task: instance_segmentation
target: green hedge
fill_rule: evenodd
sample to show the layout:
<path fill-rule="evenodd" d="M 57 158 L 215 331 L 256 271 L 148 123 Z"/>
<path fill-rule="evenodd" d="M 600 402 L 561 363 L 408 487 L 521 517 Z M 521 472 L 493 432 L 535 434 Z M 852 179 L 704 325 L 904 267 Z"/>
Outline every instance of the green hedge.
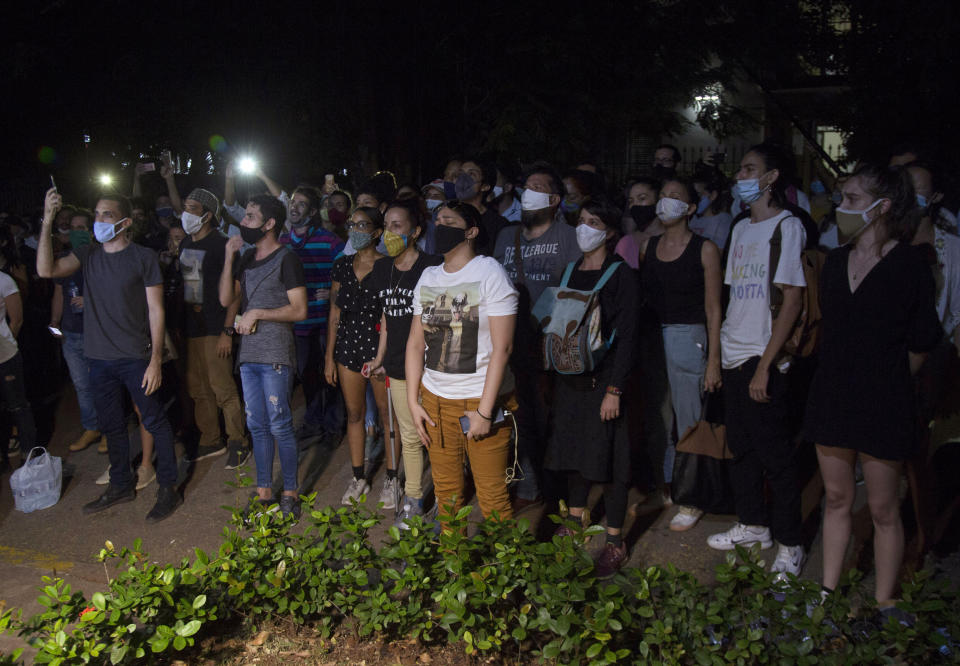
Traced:
<path fill-rule="evenodd" d="M 468 653 L 530 654 L 561 663 L 805 664 L 810 663 L 928 663 L 955 658 L 956 648 L 947 637 L 958 636 L 957 591 L 921 574 L 903 586 L 901 609 L 916 616 L 910 627 L 890 620 L 882 627 L 870 619 L 876 609 L 868 605 L 851 616 L 850 597 L 862 596 L 857 573 L 846 578 L 843 590 L 821 603 L 819 586 L 807 580 L 778 585 L 751 553 L 740 549 L 716 569 L 716 585 L 706 586 L 671 566 L 627 569 L 608 581 L 598 581 L 583 542 L 603 529 L 596 525 L 569 537 L 536 542 L 525 521 L 481 522 L 475 537 L 465 537 L 469 506 L 447 521 L 441 536 L 417 518 L 406 532 L 393 528 L 378 549 L 368 534 L 383 518 L 361 505 L 305 511 L 306 529 L 292 533 L 293 522 L 276 514 L 261 515 L 248 525 L 235 510 L 216 556 L 197 549 L 193 559 L 166 566 L 151 564 L 139 541 L 117 552 L 109 541 L 99 555 L 101 561 L 116 559 L 122 567 L 105 592 L 86 597 L 61 580 L 45 578 L 39 600 L 46 610 L 25 620 L 18 610 L 0 614 L 0 629 L 18 633 L 38 650 L 36 664 L 125 663 L 169 658 L 192 647 L 198 638 L 217 635 L 238 618 L 252 622 L 277 616 L 313 628 L 326 638 L 342 624 L 362 637 L 417 638 L 425 643 L 456 642 Z M 18 663 L 19 653 L 0 656 L 1 664 Z"/>

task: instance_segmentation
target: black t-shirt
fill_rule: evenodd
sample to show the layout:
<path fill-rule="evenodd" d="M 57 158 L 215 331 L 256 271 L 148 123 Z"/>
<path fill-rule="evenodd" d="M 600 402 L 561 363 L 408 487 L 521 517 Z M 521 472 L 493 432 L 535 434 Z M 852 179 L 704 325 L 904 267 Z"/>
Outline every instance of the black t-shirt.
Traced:
<path fill-rule="evenodd" d="M 488 206 L 485 210 L 481 217 L 481 231 L 476 244 L 475 250 L 477 254 L 489 256 L 493 256 L 496 242 L 501 230 L 510 224 L 494 207 Z"/>
<path fill-rule="evenodd" d="M 225 324 L 226 309 L 219 304 L 219 281 L 224 263 L 227 237 L 215 230 L 196 242 L 189 236 L 182 242 L 179 256 L 180 270 L 183 280 L 183 288 L 185 315 L 185 333 L 187 337 L 200 337 L 220 334 Z"/>
<path fill-rule="evenodd" d="M 83 297 L 84 291 L 83 270 L 77 270 L 74 274 L 68 277 L 56 279 L 55 282 L 62 287 L 63 296 L 62 313 L 60 325 L 61 330 L 65 332 L 76 333 L 83 333 L 83 311 L 75 312 L 71 302 L 74 289 L 77 296 Z"/>
<path fill-rule="evenodd" d="M 373 293 L 380 303 L 386 318 L 387 328 L 387 344 L 383 365 L 388 376 L 397 379 L 405 379 L 405 353 L 413 312 L 412 302 L 414 289 L 426 267 L 439 265 L 444 261 L 442 257 L 421 252 L 412 267 L 406 271 L 401 271 L 394 267 L 394 258 L 384 257 L 376 262 L 366 283 L 367 288 Z"/>

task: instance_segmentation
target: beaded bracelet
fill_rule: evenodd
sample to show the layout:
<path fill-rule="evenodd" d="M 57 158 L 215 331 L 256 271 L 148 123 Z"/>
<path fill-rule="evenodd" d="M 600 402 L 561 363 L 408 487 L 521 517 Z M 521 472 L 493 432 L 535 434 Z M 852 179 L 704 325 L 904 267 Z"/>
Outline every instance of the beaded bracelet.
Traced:
<path fill-rule="evenodd" d="M 621 396 L 623 391 L 613 385 L 608 385 L 606 389 L 606 393 L 617 396 Z"/>

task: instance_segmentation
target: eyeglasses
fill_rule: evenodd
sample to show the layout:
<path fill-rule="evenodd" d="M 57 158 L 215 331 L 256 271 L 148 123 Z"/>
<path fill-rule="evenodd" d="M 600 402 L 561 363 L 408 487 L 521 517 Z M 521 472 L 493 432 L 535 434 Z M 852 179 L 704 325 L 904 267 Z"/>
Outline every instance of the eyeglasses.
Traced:
<path fill-rule="evenodd" d="M 354 222 L 350 221 L 345 226 L 348 231 L 366 231 L 371 229 L 372 225 L 366 221 L 362 222 Z"/>

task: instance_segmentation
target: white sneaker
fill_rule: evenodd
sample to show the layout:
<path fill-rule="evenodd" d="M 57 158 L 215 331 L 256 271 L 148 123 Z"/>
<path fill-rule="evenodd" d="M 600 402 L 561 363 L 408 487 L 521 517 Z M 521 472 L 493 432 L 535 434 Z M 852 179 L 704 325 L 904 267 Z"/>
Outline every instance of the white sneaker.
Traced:
<path fill-rule="evenodd" d="M 710 547 L 719 550 L 733 550 L 737 545 L 748 547 L 760 542 L 762 550 L 769 548 L 774 544 L 769 528 L 760 526 L 748 526 L 738 522 L 726 532 L 718 533 L 708 537 L 707 542 Z"/>
<path fill-rule="evenodd" d="M 110 468 L 109 465 L 105 472 L 98 477 L 95 482 L 96 485 L 105 485 L 109 484 L 110 480 Z"/>
<path fill-rule="evenodd" d="M 370 486 L 365 479 L 351 478 L 346 490 L 341 500 L 342 505 L 351 506 L 351 500 L 356 501 L 360 501 L 360 496 L 365 494 L 370 491 Z"/>
<path fill-rule="evenodd" d="M 785 546 L 781 544 L 778 547 L 777 555 L 771 567 L 771 572 L 777 572 L 799 576 L 806 560 L 806 555 L 802 545 L 792 546 Z"/>
<path fill-rule="evenodd" d="M 702 516 L 704 512 L 697 508 L 689 506 L 680 506 L 677 512 L 670 522 L 669 527 L 670 531 L 685 531 L 693 528 Z"/>
<path fill-rule="evenodd" d="M 383 509 L 396 509 L 400 495 L 400 491 L 399 478 L 386 478 L 379 499 L 379 503 L 381 503 Z"/>
<path fill-rule="evenodd" d="M 155 478 L 155 469 L 151 466 L 140 466 L 136 474 L 137 478 L 136 490 L 142 490 L 152 482 Z"/>

